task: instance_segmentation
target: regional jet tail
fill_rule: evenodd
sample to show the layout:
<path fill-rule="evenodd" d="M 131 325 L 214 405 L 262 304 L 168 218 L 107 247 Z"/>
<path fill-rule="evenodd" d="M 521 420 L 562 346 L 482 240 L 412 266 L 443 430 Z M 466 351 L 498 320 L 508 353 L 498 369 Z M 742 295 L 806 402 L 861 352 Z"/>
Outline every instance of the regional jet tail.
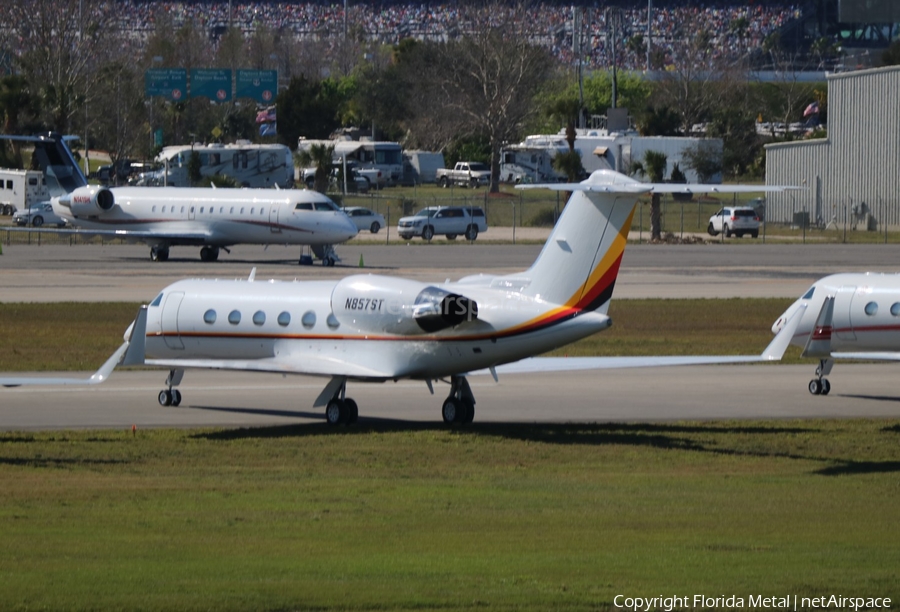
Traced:
<path fill-rule="evenodd" d="M 167 261 L 172 246 L 199 246 L 202 261 L 216 261 L 221 250 L 237 244 L 309 245 L 326 266 L 339 261 L 332 246 L 356 237 L 357 230 L 353 222 L 325 195 L 306 190 L 129 187 L 110 188 L 88 184 L 64 139 L 55 133 L 33 137 L 2 136 L 3 138 L 31 142 L 35 148 L 31 164 L 44 172 L 54 209 L 73 229 L 56 229 L 26 230 L 70 234 L 103 235 L 149 244 L 152 261 Z"/>
<path fill-rule="evenodd" d="M 187 368 L 202 368 L 314 375 L 330 379 L 313 405 L 325 407 L 326 420 L 332 424 L 355 422 L 358 415 L 357 403 L 346 395 L 348 383 L 413 379 L 423 381 L 433 394 L 435 381 L 448 382 L 450 390 L 440 409 L 446 423 L 468 423 L 474 418 L 475 399 L 467 379 L 468 374 L 540 371 L 770 361 L 780 359 L 801 316 L 797 315 L 760 355 L 726 356 L 614 358 L 530 358 L 609 328 L 612 323 L 608 310 L 638 197 L 657 188 L 609 171 L 597 171 L 583 183 L 557 186 L 573 192 L 558 222 L 534 264 L 525 272 L 502 276 L 477 275 L 437 284 L 370 274 L 325 281 L 255 282 L 253 272 L 247 280 L 183 280 L 166 287 L 141 313 L 127 333 L 121 352 L 124 361 L 170 369 L 165 388 L 157 394 L 160 405 L 178 405 L 183 399 L 177 387 Z M 0 384 L 41 384 L 40 379 L 0 379 Z M 776 191 L 781 187 L 764 187 L 757 190 Z"/>
<path fill-rule="evenodd" d="M 791 335 L 791 343 L 803 348 L 802 357 L 818 358 L 819 364 L 808 386 L 809 392 L 814 395 L 827 395 L 832 387 L 827 377 L 831 372 L 836 359 L 900 361 L 900 275 L 871 273 L 841 273 L 824 277 L 815 283 L 777 319 L 772 328 L 773 333 L 781 336 L 792 319 L 799 319 Z"/>

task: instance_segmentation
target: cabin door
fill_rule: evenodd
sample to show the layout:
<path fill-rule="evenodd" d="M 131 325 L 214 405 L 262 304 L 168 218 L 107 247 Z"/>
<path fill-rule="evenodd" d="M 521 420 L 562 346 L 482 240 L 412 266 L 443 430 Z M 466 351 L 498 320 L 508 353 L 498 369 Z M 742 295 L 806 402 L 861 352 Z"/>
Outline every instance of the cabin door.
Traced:
<path fill-rule="evenodd" d="M 276 204 L 271 206 L 269 213 L 269 225 L 271 233 L 281 233 L 281 229 L 278 221 L 279 215 L 280 205 Z"/>
<path fill-rule="evenodd" d="M 166 295 L 161 318 L 163 336 L 166 346 L 171 349 L 180 350 L 184 350 L 184 345 L 180 337 L 180 331 L 178 325 L 178 312 L 184 296 L 184 292 L 171 292 Z"/>

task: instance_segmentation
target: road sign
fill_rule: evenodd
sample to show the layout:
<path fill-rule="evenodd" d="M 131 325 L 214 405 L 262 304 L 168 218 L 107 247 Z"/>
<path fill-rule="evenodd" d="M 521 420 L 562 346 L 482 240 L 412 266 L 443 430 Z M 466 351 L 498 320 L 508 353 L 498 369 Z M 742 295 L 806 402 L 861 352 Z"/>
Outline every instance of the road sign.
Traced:
<path fill-rule="evenodd" d="M 164 68 L 160 69 L 149 69 L 145 71 L 145 95 L 148 97 L 162 97 L 172 101 L 178 101 L 182 99 L 186 96 L 187 86 L 187 73 L 185 69 L 181 68 Z"/>
<path fill-rule="evenodd" d="M 236 98 L 251 98 L 260 103 L 264 104 L 268 104 L 272 102 L 277 94 L 277 70 L 236 70 Z"/>

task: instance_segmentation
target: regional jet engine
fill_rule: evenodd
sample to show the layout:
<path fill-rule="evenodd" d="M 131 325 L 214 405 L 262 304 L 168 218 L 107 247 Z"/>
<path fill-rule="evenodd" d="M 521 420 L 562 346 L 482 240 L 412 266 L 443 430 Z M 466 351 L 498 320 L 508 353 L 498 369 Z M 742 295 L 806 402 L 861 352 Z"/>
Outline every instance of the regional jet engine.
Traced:
<path fill-rule="evenodd" d="M 97 216 L 112 209 L 115 204 L 115 199 L 113 193 L 105 187 L 89 185 L 75 189 L 74 191 L 59 198 L 59 204 L 68 208 L 74 217 L 79 218 Z"/>

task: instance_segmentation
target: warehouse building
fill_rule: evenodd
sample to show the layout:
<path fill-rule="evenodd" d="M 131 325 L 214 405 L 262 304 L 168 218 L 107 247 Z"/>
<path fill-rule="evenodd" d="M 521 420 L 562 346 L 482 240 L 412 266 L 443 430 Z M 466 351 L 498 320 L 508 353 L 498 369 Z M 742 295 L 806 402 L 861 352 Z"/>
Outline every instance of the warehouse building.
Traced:
<path fill-rule="evenodd" d="M 828 138 L 766 145 L 766 184 L 803 185 L 807 190 L 768 195 L 766 216 L 768 222 L 800 224 L 807 217 L 811 225 L 874 229 L 880 225 L 900 225 L 900 67 L 888 67 L 847 73 L 828 75 Z"/>

